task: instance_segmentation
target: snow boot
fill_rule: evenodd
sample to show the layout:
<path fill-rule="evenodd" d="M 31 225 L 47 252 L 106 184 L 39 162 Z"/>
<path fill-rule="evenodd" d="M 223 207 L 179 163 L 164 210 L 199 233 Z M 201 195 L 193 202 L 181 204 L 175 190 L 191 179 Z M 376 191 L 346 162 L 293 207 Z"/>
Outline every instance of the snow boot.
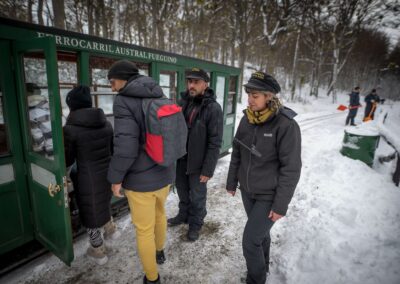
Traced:
<path fill-rule="evenodd" d="M 160 250 L 162 251 L 156 251 L 156 260 L 157 264 L 161 265 L 162 264 L 166 261 L 166 256 L 165 258 L 164 250 Z"/>
<path fill-rule="evenodd" d="M 194 228 L 189 228 L 189 230 L 187 234 L 187 238 L 188 240 L 193 242 L 198 240 L 199 238 L 200 233 L 200 229 Z"/>
<path fill-rule="evenodd" d="M 158 277 L 155 281 L 151 281 L 146 278 L 146 275 L 144 275 L 143 282 L 143 284 L 161 284 L 160 275 L 158 275 Z"/>
<path fill-rule="evenodd" d="M 107 263 L 108 259 L 106 252 L 106 248 L 104 244 L 102 244 L 102 245 L 98 247 L 94 247 L 90 245 L 87 250 L 87 256 L 99 265 L 103 265 Z"/>
<path fill-rule="evenodd" d="M 178 214 L 178 215 L 172 218 L 169 218 L 167 221 L 168 225 L 172 227 L 173 226 L 175 226 L 180 225 L 185 223 L 186 225 L 187 223 L 187 218 L 185 218 Z"/>
<path fill-rule="evenodd" d="M 109 240 L 114 240 L 118 239 L 121 235 L 120 231 L 118 230 L 116 225 L 113 221 L 112 218 L 109 222 L 104 225 L 104 239 Z"/>

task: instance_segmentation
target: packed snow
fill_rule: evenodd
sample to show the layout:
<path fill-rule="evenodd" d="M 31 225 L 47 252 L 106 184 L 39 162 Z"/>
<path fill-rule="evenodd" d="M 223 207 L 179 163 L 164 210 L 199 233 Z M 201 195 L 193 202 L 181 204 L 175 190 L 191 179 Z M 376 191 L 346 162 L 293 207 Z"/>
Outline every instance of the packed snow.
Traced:
<path fill-rule="evenodd" d="M 302 175 L 286 216 L 277 222 L 272 229 L 271 264 L 267 283 L 307 284 L 332 283 L 365 283 L 395 284 L 400 283 L 400 189 L 391 181 L 395 160 L 381 165 L 378 161 L 378 156 L 393 153 L 393 149 L 381 139 L 372 169 L 362 162 L 340 155 L 344 133 L 346 112 L 336 110 L 338 104 L 348 104 L 348 97 L 343 93 L 333 105 L 330 98 L 323 97 L 311 100 L 307 103 L 285 103 L 299 114 L 296 118 L 302 130 Z M 226 178 L 230 159 L 229 155 L 219 160 L 215 174 L 208 186 L 207 216 L 199 240 L 193 243 L 186 241 L 187 225 L 168 228 L 168 237 L 165 249 L 167 262 L 158 268 L 163 283 L 240 283 L 240 277 L 245 275 L 246 267 L 242 254 L 241 241 L 246 218 L 239 192 L 234 198 L 225 192 Z M 79 237 L 74 243 L 75 259 L 69 268 L 53 255 L 46 255 L 0 279 L 0 283 L 141 283 L 143 275 L 141 264 L 137 254 L 134 230 L 130 216 L 126 215 L 117 221 L 122 234 L 120 239 L 107 244 L 111 251 L 108 264 L 97 266 L 85 256 L 88 241 L 86 236 Z M 374 127 L 386 133 L 394 145 L 400 145 L 400 103 L 386 102 L 377 109 L 375 121 L 370 125 L 362 124 L 363 107 L 359 112 L 356 121 L 359 129 Z M 171 192 L 166 204 L 168 218 L 177 214 L 178 196 Z M 237 123 L 243 114 L 241 110 L 247 106 L 245 102 L 238 105 Z M 326 118 L 319 120 L 312 119 L 318 116 Z"/>

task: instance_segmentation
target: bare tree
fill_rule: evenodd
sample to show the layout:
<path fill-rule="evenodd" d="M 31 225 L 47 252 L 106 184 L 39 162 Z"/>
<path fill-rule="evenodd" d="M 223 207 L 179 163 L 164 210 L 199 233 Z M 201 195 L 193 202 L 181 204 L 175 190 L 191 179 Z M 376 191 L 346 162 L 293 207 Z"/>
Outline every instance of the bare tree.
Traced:
<path fill-rule="evenodd" d="M 64 0 L 52 0 L 52 4 L 54 16 L 54 23 L 55 27 L 62 28 L 60 29 L 65 29 L 65 19 L 66 21 L 65 15 Z"/>
<path fill-rule="evenodd" d="M 43 0 L 38 0 L 37 15 L 38 18 L 38 22 L 41 26 L 42 25 L 44 24 L 43 19 Z"/>

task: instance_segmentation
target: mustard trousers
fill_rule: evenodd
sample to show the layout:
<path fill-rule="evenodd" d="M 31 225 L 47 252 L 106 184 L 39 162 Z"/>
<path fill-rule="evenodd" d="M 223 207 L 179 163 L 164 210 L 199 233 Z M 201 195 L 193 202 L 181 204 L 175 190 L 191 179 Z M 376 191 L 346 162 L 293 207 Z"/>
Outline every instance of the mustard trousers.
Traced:
<path fill-rule="evenodd" d="M 156 260 L 156 250 L 163 250 L 166 238 L 167 224 L 165 210 L 164 206 L 170 189 L 170 185 L 151 192 L 137 192 L 129 190 L 124 191 L 129 203 L 132 221 L 136 230 L 136 237 L 138 253 L 147 279 L 154 282 L 158 276 L 158 272 Z"/>

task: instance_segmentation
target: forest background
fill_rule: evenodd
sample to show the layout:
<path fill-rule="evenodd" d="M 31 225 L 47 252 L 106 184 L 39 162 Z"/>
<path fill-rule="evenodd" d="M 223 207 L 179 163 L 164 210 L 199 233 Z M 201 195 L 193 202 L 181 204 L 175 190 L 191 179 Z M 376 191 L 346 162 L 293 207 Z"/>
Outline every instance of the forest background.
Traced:
<path fill-rule="evenodd" d="M 359 84 L 365 93 L 376 87 L 380 96 L 394 100 L 400 100 L 400 16 L 400 2 L 379 0 L 339 0 L 335 1 L 323 0 L 319 1 L 303 0 L 216 0 L 212 1 L 200 0 L 135 0 L 0 0 L 0 16 L 102 37 L 221 63 L 238 67 L 266 71 L 277 77 L 292 100 L 301 100 L 299 89 L 303 88 L 308 96 L 329 95 L 335 103 L 337 92 L 341 90 L 349 91 Z"/>

